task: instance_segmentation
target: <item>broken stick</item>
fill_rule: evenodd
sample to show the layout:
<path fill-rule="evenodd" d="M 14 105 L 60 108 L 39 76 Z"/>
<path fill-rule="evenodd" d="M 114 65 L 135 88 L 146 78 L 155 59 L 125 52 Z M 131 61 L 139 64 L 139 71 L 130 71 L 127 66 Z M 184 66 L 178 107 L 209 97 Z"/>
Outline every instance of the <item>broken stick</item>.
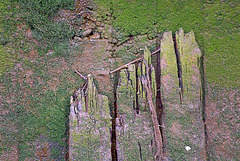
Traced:
<path fill-rule="evenodd" d="M 78 70 L 73 71 L 78 74 L 82 79 L 87 80 L 87 77 L 83 76 Z"/>
<path fill-rule="evenodd" d="M 114 73 L 118 71 L 128 67 L 129 65 L 137 62 L 142 60 L 143 59 L 145 58 L 143 57 L 139 57 L 141 58 L 138 58 L 120 67 L 110 72 L 110 74 Z M 153 55 L 159 52 L 160 50 L 160 48 L 158 49 L 152 53 L 150 54 Z"/>
<path fill-rule="evenodd" d="M 147 98 L 150 110 L 150 112 L 153 124 L 154 130 L 155 139 L 156 145 L 156 150 L 155 160 L 157 161 L 161 161 L 163 158 L 163 154 L 162 150 L 163 146 L 162 141 L 162 137 L 160 131 L 159 124 L 157 118 L 156 110 L 154 104 L 153 105 L 152 95 L 151 86 L 149 76 L 149 67 L 146 61 L 143 58 L 143 61 L 146 67 L 146 75 L 142 75 L 141 78 L 142 83 L 147 93 Z"/>

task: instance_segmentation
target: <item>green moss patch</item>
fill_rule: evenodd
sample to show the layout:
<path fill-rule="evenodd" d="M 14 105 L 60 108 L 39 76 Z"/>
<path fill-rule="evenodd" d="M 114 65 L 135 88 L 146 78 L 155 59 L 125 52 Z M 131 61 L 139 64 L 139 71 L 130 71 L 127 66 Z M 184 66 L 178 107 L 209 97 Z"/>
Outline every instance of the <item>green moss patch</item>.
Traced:
<path fill-rule="evenodd" d="M 1 59 L 0 64 L 0 76 L 6 72 L 7 70 L 7 69 L 11 68 L 13 64 L 13 60 L 10 48 L 2 47 L 4 46 L 0 45 L 0 61 Z"/>

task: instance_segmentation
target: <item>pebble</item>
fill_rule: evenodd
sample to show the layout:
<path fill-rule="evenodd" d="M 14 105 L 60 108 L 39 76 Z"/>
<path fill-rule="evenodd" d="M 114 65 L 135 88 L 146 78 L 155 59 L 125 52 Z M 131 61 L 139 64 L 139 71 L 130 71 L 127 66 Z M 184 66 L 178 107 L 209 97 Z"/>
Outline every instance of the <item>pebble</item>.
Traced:
<path fill-rule="evenodd" d="M 186 151 L 188 151 L 192 149 L 188 146 L 185 147 Z"/>
<path fill-rule="evenodd" d="M 79 41 L 83 41 L 83 39 L 77 36 L 75 36 L 74 39 Z"/>
<path fill-rule="evenodd" d="M 90 29 L 87 29 L 87 30 L 83 32 L 82 36 L 84 37 L 88 37 L 92 32 L 94 30 Z"/>
<path fill-rule="evenodd" d="M 90 37 L 93 39 L 100 39 L 100 34 L 96 32 Z"/>

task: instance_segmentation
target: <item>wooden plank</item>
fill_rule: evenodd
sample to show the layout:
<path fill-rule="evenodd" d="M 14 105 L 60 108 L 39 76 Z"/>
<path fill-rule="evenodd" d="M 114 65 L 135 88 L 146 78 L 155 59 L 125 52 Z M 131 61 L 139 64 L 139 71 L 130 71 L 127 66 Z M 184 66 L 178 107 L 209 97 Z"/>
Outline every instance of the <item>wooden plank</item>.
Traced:
<path fill-rule="evenodd" d="M 110 74 L 114 73 L 121 70 L 126 68 L 130 65 L 140 61 L 145 58 L 143 57 L 139 57 L 141 58 L 138 58 L 120 67 L 112 71 L 110 71 Z M 161 49 L 160 48 L 155 51 L 150 54 L 153 55 L 159 52 Z"/>

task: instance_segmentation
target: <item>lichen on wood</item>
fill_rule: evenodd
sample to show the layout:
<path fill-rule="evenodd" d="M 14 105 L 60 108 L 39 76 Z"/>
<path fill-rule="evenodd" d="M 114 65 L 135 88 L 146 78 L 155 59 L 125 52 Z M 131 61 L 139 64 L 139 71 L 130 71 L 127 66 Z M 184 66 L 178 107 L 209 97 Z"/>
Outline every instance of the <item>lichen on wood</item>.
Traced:
<path fill-rule="evenodd" d="M 201 89 L 202 87 L 201 82 L 200 69 L 199 60 L 202 54 L 196 41 L 194 33 L 192 32 L 185 34 L 183 30 L 179 28 L 179 32 L 176 32 L 176 36 L 178 44 L 177 44 L 180 49 L 180 60 L 182 67 L 183 91 L 183 98 L 182 107 L 185 114 L 183 118 L 186 124 L 182 126 L 185 132 L 191 134 L 187 138 L 190 142 L 194 148 L 193 151 L 198 152 L 192 157 L 198 158 L 198 160 L 206 160 L 205 141 L 204 129 L 204 125 L 202 116 L 202 112 L 201 93 Z"/>
<path fill-rule="evenodd" d="M 163 160 L 163 149 L 162 136 L 160 130 L 158 121 L 157 117 L 156 108 L 153 103 L 152 92 L 152 88 L 150 80 L 149 69 L 147 62 L 148 61 L 143 60 L 144 63 L 146 67 L 146 73 L 143 77 L 142 75 L 141 81 L 146 91 L 147 95 L 147 99 L 149 107 L 152 120 L 154 131 L 155 141 L 156 145 L 156 149 L 155 160 L 158 161 Z"/>
<path fill-rule="evenodd" d="M 176 34 L 177 50 L 179 51 L 174 51 L 174 47 L 171 32 L 163 34 L 163 38 L 161 44 L 162 53 L 161 64 L 162 76 L 161 80 L 162 86 L 163 104 L 165 107 L 165 113 L 166 115 L 164 121 L 166 125 L 166 130 L 167 147 L 168 155 L 171 159 L 176 160 L 206 160 L 206 153 L 204 147 L 204 133 L 202 115 L 202 107 L 200 99 L 201 99 L 201 89 L 200 74 L 197 60 L 201 56 L 201 52 L 195 40 L 193 32 L 191 32 L 185 35 L 181 28 Z M 182 75 L 183 91 L 183 100 L 181 101 L 179 96 L 180 90 L 178 76 L 177 62 L 182 63 L 181 64 Z M 178 62 L 176 58 L 175 52 L 180 52 L 180 56 Z M 191 151 L 186 151 L 185 146 L 191 147 Z"/>
<path fill-rule="evenodd" d="M 138 115 L 135 106 L 136 108 L 136 81 L 140 81 L 136 77 L 136 73 L 138 69 L 135 69 L 136 66 L 133 64 L 128 66 L 128 69 L 123 69 L 120 73 L 119 83 L 117 91 L 118 111 L 118 117 L 116 122 L 117 140 L 117 148 L 118 160 L 153 160 L 156 150 L 154 139 L 153 130 L 150 113 L 148 108 L 144 109 L 140 108 Z M 141 94 L 139 96 L 139 100 L 143 99 Z M 140 88 L 139 94 L 144 91 L 141 91 L 142 87 L 138 87 Z M 136 67 L 140 68 L 140 64 Z"/>
<path fill-rule="evenodd" d="M 110 136 L 111 120 L 108 102 L 108 98 L 103 95 L 99 95 L 93 81 L 92 75 L 88 75 L 88 79 L 86 93 L 83 89 L 79 89 L 75 95 L 78 95 L 75 101 L 71 101 L 70 113 L 69 120 L 70 131 L 69 135 L 69 160 L 100 160 L 104 161 L 107 160 L 111 160 L 111 147 Z M 88 110 L 86 110 L 86 104 L 88 104 Z"/>

